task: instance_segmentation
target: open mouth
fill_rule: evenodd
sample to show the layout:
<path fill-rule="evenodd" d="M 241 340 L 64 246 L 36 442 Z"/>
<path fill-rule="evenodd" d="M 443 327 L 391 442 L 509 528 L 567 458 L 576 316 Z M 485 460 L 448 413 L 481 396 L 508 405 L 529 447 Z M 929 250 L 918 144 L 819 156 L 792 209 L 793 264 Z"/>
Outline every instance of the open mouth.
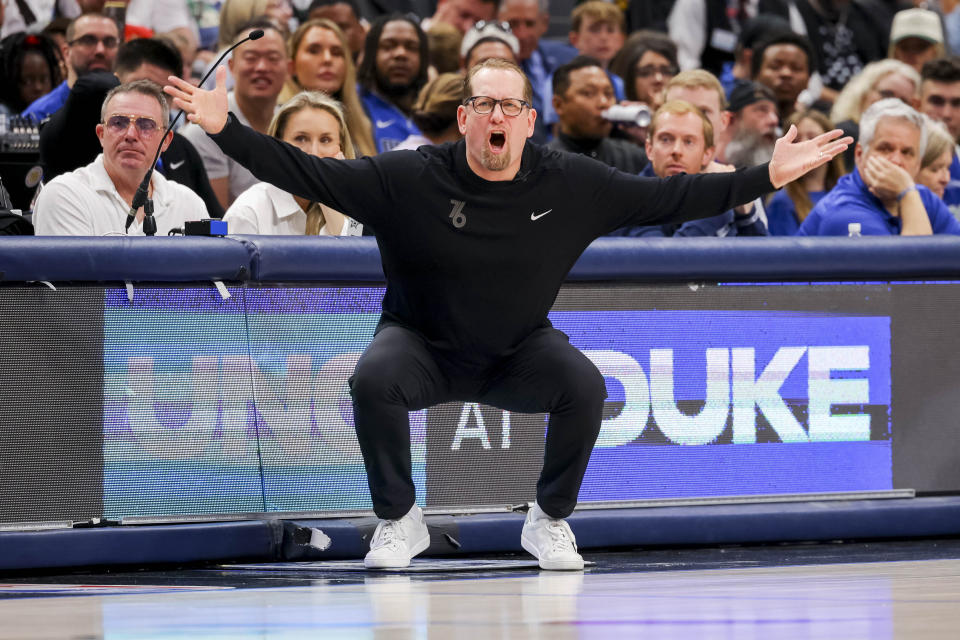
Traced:
<path fill-rule="evenodd" d="M 504 132 L 492 132 L 490 135 L 489 140 L 491 148 L 496 154 L 504 150 L 506 139 Z"/>

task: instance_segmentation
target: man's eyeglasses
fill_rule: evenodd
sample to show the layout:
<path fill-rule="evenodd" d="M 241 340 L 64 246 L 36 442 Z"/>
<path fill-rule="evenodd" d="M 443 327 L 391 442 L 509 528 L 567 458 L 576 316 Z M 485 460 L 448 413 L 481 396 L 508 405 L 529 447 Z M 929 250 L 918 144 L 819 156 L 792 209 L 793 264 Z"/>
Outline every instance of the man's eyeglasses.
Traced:
<path fill-rule="evenodd" d="M 160 125 L 155 119 L 145 116 L 115 114 L 108 117 L 104 123 L 107 129 L 115 133 L 120 134 L 124 133 L 129 129 L 131 122 L 133 122 L 139 134 L 144 137 L 150 137 L 155 134 L 160 130 Z"/>
<path fill-rule="evenodd" d="M 524 100 L 510 98 L 497 100 L 486 96 L 475 96 L 466 100 L 464 104 L 471 104 L 475 112 L 480 115 L 486 115 L 492 113 L 498 103 L 500 105 L 502 113 L 506 116 L 514 117 L 520 115 L 524 107 L 532 106 Z"/>
<path fill-rule="evenodd" d="M 68 43 L 71 46 L 80 46 L 86 48 L 95 48 L 98 43 L 102 43 L 106 49 L 113 49 L 119 47 L 119 41 L 117 37 L 111 36 L 107 36 L 103 38 L 99 38 L 91 34 L 87 34 L 76 38 Z"/>
<path fill-rule="evenodd" d="M 658 74 L 664 77 L 672 77 L 678 74 L 678 68 L 671 65 L 644 65 L 636 69 L 636 76 L 646 78 Z"/>

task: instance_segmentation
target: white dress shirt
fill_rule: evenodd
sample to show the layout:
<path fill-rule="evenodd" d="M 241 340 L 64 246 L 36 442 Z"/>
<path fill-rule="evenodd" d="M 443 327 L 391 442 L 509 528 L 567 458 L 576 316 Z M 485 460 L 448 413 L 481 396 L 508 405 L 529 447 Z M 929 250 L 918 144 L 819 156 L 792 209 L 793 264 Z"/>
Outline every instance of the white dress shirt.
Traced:
<path fill-rule="evenodd" d="M 225 213 L 223 220 L 227 222 L 228 234 L 295 235 L 304 235 L 306 227 L 306 215 L 292 195 L 268 183 L 260 183 L 250 188 L 238 197 Z M 362 234 L 362 225 L 345 215 L 344 224 L 339 236 L 358 236 Z M 319 230 L 319 235 L 333 235 L 325 225 Z M 321 209 L 325 215 L 331 209 L 321 204 Z"/>
<path fill-rule="evenodd" d="M 121 197 L 104 167 L 102 153 L 92 163 L 71 172 L 60 175 L 44 186 L 38 197 L 33 216 L 36 235 L 99 236 L 110 234 L 123 234 L 130 205 Z M 205 219 L 209 216 L 202 199 L 187 187 L 168 180 L 155 171 L 151 181 L 153 188 L 154 216 L 157 223 L 157 235 L 166 235 L 171 228 L 183 228 L 185 221 Z M 142 222 L 134 221 L 129 230 L 129 235 L 143 235 Z"/>

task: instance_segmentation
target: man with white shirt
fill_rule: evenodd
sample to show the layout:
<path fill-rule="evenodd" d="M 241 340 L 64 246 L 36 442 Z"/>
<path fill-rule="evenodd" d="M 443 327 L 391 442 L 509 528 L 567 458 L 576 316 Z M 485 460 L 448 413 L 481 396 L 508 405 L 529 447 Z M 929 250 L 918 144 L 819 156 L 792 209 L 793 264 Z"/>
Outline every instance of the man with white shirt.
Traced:
<path fill-rule="evenodd" d="M 167 148 L 172 136 L 161 137 L 169 121 L 169 107 L 159 86 L 147 80 L 140 80 L 116 87 L 109 92 L 103 104 L 101 121 L 96 130 L 104 151 L 92 163 L 56 178 L 43 188 L 37 200 L 33 219 L 36 235 L 59 235 L 94 236 L 124 233 L 126 220 L 137 188 L 152 163 L 158 145 Z M 149 193 L 153 203 L 158 235 L 166 235 L 171 228 L 182 228 L 186 220 L 197 220 L 208 217 L 203 201 L 192 191 L 153 172 Z M 127 233 L 142 236 L 144 212 L 141 207 Z"/>
<path fill-rule="evenodd" d="M 261 38 L 247 42 L 235 49 L 229 62 L 229 68 L 235 80 L 234 88 L 228 95 L 230 111 L 244 124 L 260 132 L 266 132 L 276 110 L 277 100 L 287 78 L 288 57 L 284 36 L 275 25 L 267 21 L 252 21 L 239 30 L 235 42 L 245 39 L 252 30 L 260 29 L 265 33 Z M 212 188 L 223 207 L 227 209 L 238 196 L 259 181 L 247 170 L 234 160 L 227 157 L 207 136 L 199 126 L 187 124 L 180 132 L 200 153 Z"/>
<path fill-rule="evenodd" d="M 39 33 L 57 15 L 73 19 L 81 15 L 82 9 L 76 0 L 9 0 L 0 3 L 0 22 L 2 26 L 0 36 L 5 37 L 12 34 L 24 31 Z M 21 8 L 26 10 L 26 16 Z"/>

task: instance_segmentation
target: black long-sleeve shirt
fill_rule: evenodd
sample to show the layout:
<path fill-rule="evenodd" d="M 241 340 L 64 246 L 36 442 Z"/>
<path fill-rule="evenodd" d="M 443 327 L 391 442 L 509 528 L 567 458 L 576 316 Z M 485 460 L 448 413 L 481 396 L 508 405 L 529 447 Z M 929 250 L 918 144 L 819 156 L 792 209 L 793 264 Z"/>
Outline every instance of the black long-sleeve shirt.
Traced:
<path fill-rule="evenodd" d="M 417 331 L 435 348 L 455 352 L 460 361 L 482 365 L 506 354 L 535 329 L 548 325 L 547 316 L 566 274 L 592 240 L 622 226 L 671 223 L 715 215 L 773 190 L 766 165 L 734 173 L 682 175 L 662 180 L 629 175 L 585 157 L 554 151 L 528 143 L 524 148 L 520 171 L 512 181 L 486 181 L 475 174 L 467 164 L 464 141 L 410 151 L 396 151 L 355 160 L 320 159 L 240 124 L 231 115 L 224 130 L 212 138 L 227 153 L 259 178 L 297 195 L 324 203 L 375 229 L 387 284 L 382 317 Z"/>

